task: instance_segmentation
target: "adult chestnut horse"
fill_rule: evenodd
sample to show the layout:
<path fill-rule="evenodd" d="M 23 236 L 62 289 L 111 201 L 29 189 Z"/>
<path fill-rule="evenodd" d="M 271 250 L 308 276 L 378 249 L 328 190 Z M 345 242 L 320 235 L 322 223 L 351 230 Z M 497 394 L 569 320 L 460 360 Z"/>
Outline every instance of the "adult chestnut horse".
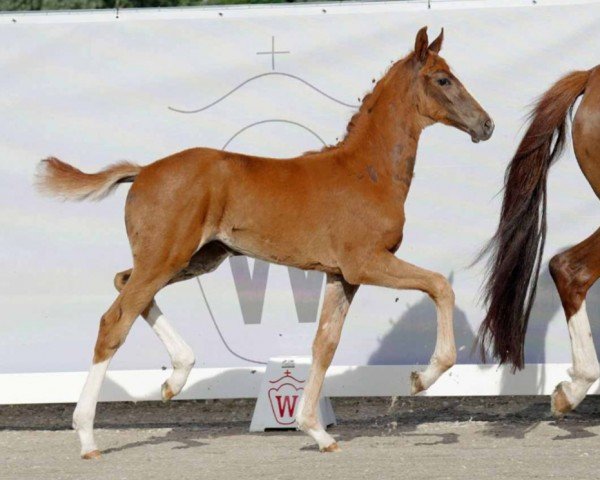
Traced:
<path fill-rule="evenodd" d="M 80 436 L 83 458 L 95 458 L 100 455 L 93 438 L 93 422 L 98 394 L 109 363 L 140 313 L 167 347 L 174 370 L 161 389 L 166 400 L 180 392 L 194 363 L 194 354 L 163 317 L 153 298 L 165 285 L 212 271 L 229 255 L 243 254 L 278 264 L 323 271 L 327 274 L 325 297 L 313 349 L 313 363 L 296 420 L 300 428 L 314 438 L 322 451 L 338 451 L 337 443 L 318 422 L 316 408 L 325 374 L 337 348 L 345 316 L 359 284 L 426 291 L 437 306 L 438 333 L 435 351 L 425 372 L 411 374 L 413 393 L 426 389 L 456 361 L 452 321 L 454 294 L 448 281 L 441 275 L 407 263 L 394 255 L 403 238 L 404 204 L 410 187 L 419 137 L 424 128 L 439 121 L 469 133 L 474 142 L 491 138 L 493 121 L 462 85 L 439 55 L 444 33 L 429 45 L 425 27 L 416 36 L 415 51 L 393 65 L 373 89 L 349 123 L 346 137 L 338 145 L 283 161 L 203 148 L 188 149 L 143 167 L 127 163 L 113 165 L 96 174 L 87 174 L 52 157 L 42 162 L 39 184 L 42 191 L 68 199 L 102 198 L 121 182 L 133 182 L 125 205 L 125 222 L 133 256 L 133 269 L 117 274 L 115 282 L 120 294 L 101 320 L 92 366 L 74 414 L 74 427 Z"/>
<path fill-rule="evenodd" d="M 580 168 L 596 194 L 600 199 L 600 65 L 591 70 L 574 72 L 561 79 L 542 96 L 531 114 L 531 123 L 506 171 L 504 199 L 498 228 L 487 248 L 490 258 L 490 275 L 487 281 L 485 295 L 489 308 L 480 330 L 479 338 L 483 357 L 490 343 L 494 357 L 502 363 L 511 363 L 516 370 L 524 367 L 524 344 L 528 321 L 534 299 L 546 234 L 546 185 L 549 168 L 559 156 L 565 144 L 568 113 L 579 96 L 584 95 L 573 120 L 572 136 L 574 149 Z M 569 371 L 572 381 L 559 383 L 552 396 L 552 412 L 558 417 L 573 409 L 582 401 L 591 385 L 600 377 L 600 369 L 586 311 L 585 298 L 589 289 L 600 276 L 600 227 L 588 238 L 571 248 L 553 257 L 550 262 L 550 271 L 560 296 L 567 319 L 571 342 L 573 365 Z"/>

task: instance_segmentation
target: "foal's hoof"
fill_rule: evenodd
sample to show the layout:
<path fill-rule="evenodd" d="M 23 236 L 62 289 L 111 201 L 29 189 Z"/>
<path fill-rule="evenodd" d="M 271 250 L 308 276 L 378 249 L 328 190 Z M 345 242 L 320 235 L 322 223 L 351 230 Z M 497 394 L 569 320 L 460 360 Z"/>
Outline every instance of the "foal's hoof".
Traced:
<path fill-rule="evenodd" d="M 567 413 L 571 411 L 573 407 L 567 396 L 565 392 L 564 385 L 569 382 L 560 382 L 555 389 L 551 397 L 551 407 L 552 415 L 557 418 L 561 418 Z"/>
<path fill-rule="evenodd" d="M 81 458 L 85 460 L 97 460 L 101 459 L 101 455 L 100 451 L 96 449 L 96 450 L 91 451 L 81 455 Z"/>
<path fill-rule="evenodd" d="M 411 395 L 415 395 L 425 390 L 425 387 L 424 387 L 420 377 L 420 373 L 415 371 L 413 371 L 410 378 L 411 382 Z"/>
<path fill-rule="evenodd" d="M 161 389 L 162 401 L 166 403 L 170 401 L 175 395 L 172 391 L 166 380 L 162 385 Z"/>
<path fill-rule="evenodd" d="M 335 453 L 340 452 L 342 451 L 337 442 L 335 442 L 330 445 L 326 447 L 321 448 L 320 451 L 324 453 Z"/>

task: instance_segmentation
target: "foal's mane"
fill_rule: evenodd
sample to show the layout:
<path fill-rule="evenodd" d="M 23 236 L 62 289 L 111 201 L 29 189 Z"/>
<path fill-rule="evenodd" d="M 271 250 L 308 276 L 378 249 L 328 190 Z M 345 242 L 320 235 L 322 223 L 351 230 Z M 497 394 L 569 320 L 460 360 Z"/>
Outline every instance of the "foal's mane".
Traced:
<path fill-rule="evenodd" d="M 364 96 L 358 110 L 352 116 L 346 127 L 345 135 L 334 145 L 328 145 L 319 150 L 306 151 L 303 155 L 307 155 L 329 151 L 340 147 L 345 144 L 352 133 L 356 131 L 356 127 L 360 124 L 361 119 L 369 115 L 386 89 L 389 80 L 413 55 L 412 53 L 393 63 L 387 68 L 385 72 L 377 82 L 373 79 L 375 84 L 372 90 Z"/>

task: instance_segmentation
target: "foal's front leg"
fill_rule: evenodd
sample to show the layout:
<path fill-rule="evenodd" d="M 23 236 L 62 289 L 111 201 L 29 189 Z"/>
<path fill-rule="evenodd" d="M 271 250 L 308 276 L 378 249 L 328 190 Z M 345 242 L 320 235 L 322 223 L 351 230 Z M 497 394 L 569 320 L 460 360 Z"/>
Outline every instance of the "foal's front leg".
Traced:
<path fill-rule="evenodd" d="M 419 290 L 427 293 L 436 305 L 437 317 L 437 335 L 435 348 L 429 364 L 424 372 L 413 372 L 411 376 L 411 393 L 415 394 L 427 389 L 446 371 L 453 366 L 456 360 L 456 351 L 453 326 L 454 293 L 450 284 L 443 275 L 420 268 L 397 258 L 391 252 L 385 251 L 378 254 L 367 253 L 359 257 L 370 260 L 358 266 L 354 263 L 343 270 L 344 277 L 353 284 L 367 284 L 397 289 Z"/>
<path fill-rule="evenodd" d="M 304 394 L 300 402 L 296 419 L 299 429 L 310 435 L 317 443 L 322 452 L 334 452 L 340 450 L 336 442 L 325 430 L 319 422 L 317 415 L 317 408 L 326 372 L 332 360 L 339 342 L 344 321 L 353 297 L 358 287 L 347 283 L 344 279 L 338 276 L 328 275 L 322 311 L 316 336 L 313 345 L 313 353 L 312 364 L 307 384 L 304 390 Z"/>

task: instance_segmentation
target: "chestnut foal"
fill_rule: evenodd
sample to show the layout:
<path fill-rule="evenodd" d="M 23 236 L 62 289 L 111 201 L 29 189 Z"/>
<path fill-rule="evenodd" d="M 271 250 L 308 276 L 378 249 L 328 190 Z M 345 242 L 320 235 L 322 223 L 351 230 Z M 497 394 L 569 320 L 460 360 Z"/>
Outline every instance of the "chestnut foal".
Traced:
<path fill-rule="evenodd" d="M 561 79 L 542 96 L 531 115 L 531 123 L 506 171 L 504 199 L 498 229 L 484 252 L 490 252 L 490 274 L 486 284 L 486 298 L 489 308 L 479 333 L 481 349 L 484 357 L 489 343 L 495 356 L 502 363 L 511 363 L 515 369 L 523 369 L 525 338 L 529 316 L 534 300 L 546 234 L 546 184 L 550 167 L 558 158 L 565 144 L 568 114 L 579 96 L 584 95 L 573 120 L 572 136 L 575 154 L 580 168 L 596 194 L 600 199 L 600 65 L 591 70 L 574 72 Z M 593 341 L 585 303 L 587 292 L 600 276 L 600 228 L 582 242 L 553 257 L 550 262 L 550 271 L 560 296 L 567 320 L 571 343 L 573 364 L 569 372 L 572 380 L 561 382 L 552 394 L 552 413 L 559 417 L 573 409 L 582 401 L 590 387 L 600 376 L 600 369 Z"/>
<path fill-rule="evenodd" d="M 439 121 L 467 132 L 474 142 L 490 138 L 494 126 L 490 117 L 470 95 L 439 55 L 444 33 L 429 45 L 425 27 L 417 33 L 414 52 L 394 64 L 366 98 L 348 125 L 346 137 L 337 145 L 285 161 L 202 148 L 189 149 L 143 167 L 127 163 L 117 164 L 95 174 L 87 174 L 52 157 L 43 161 L 38 184 L 42 191 L 68 199 L 101 199 L 120 183 L 133 182 L 125 205 L 125 223 L 133 255 L 133 269 L 117 274 L 115 282 L 120 294 L 101 320 L 91 369 L 74 413 L 74 426 L 81 440 L 83 459 L 101 456 L 93 438 L 93 423 L 98 394 L 109 362 L 126 337 L 136 317 L 141 314 L 164 343 L 172 359 L 173 372 L 162 388 L 163 399 L 169 399 L 180 392 L 195 361 L 192 351 L 168 323 L 153 300 L 156 293 L 166 285 L 212 271 L 228 256 L 242 254 L 284 265 L 323 271 L 327 274 L 325 296 L 313 350 L 313 363 L 297 419 L 298 427 L 313 437 L 322 451 L 333 452 L 340 448 L 317 420 L 316 409 L 324 378 L 335 352 L 351 300 L 361 284 L 424 291 L 437 305 L 438 331 L 435 350 L 426 371 L 411 374 L 413 394 L 426 389 L 454 364 L 456 356 L 452 321 L 454 293 L 444 276 L 404 262 L 394 255 L 402 240 L 405 202 L 411 182 L 419 137 L 424 128 Z"/>

